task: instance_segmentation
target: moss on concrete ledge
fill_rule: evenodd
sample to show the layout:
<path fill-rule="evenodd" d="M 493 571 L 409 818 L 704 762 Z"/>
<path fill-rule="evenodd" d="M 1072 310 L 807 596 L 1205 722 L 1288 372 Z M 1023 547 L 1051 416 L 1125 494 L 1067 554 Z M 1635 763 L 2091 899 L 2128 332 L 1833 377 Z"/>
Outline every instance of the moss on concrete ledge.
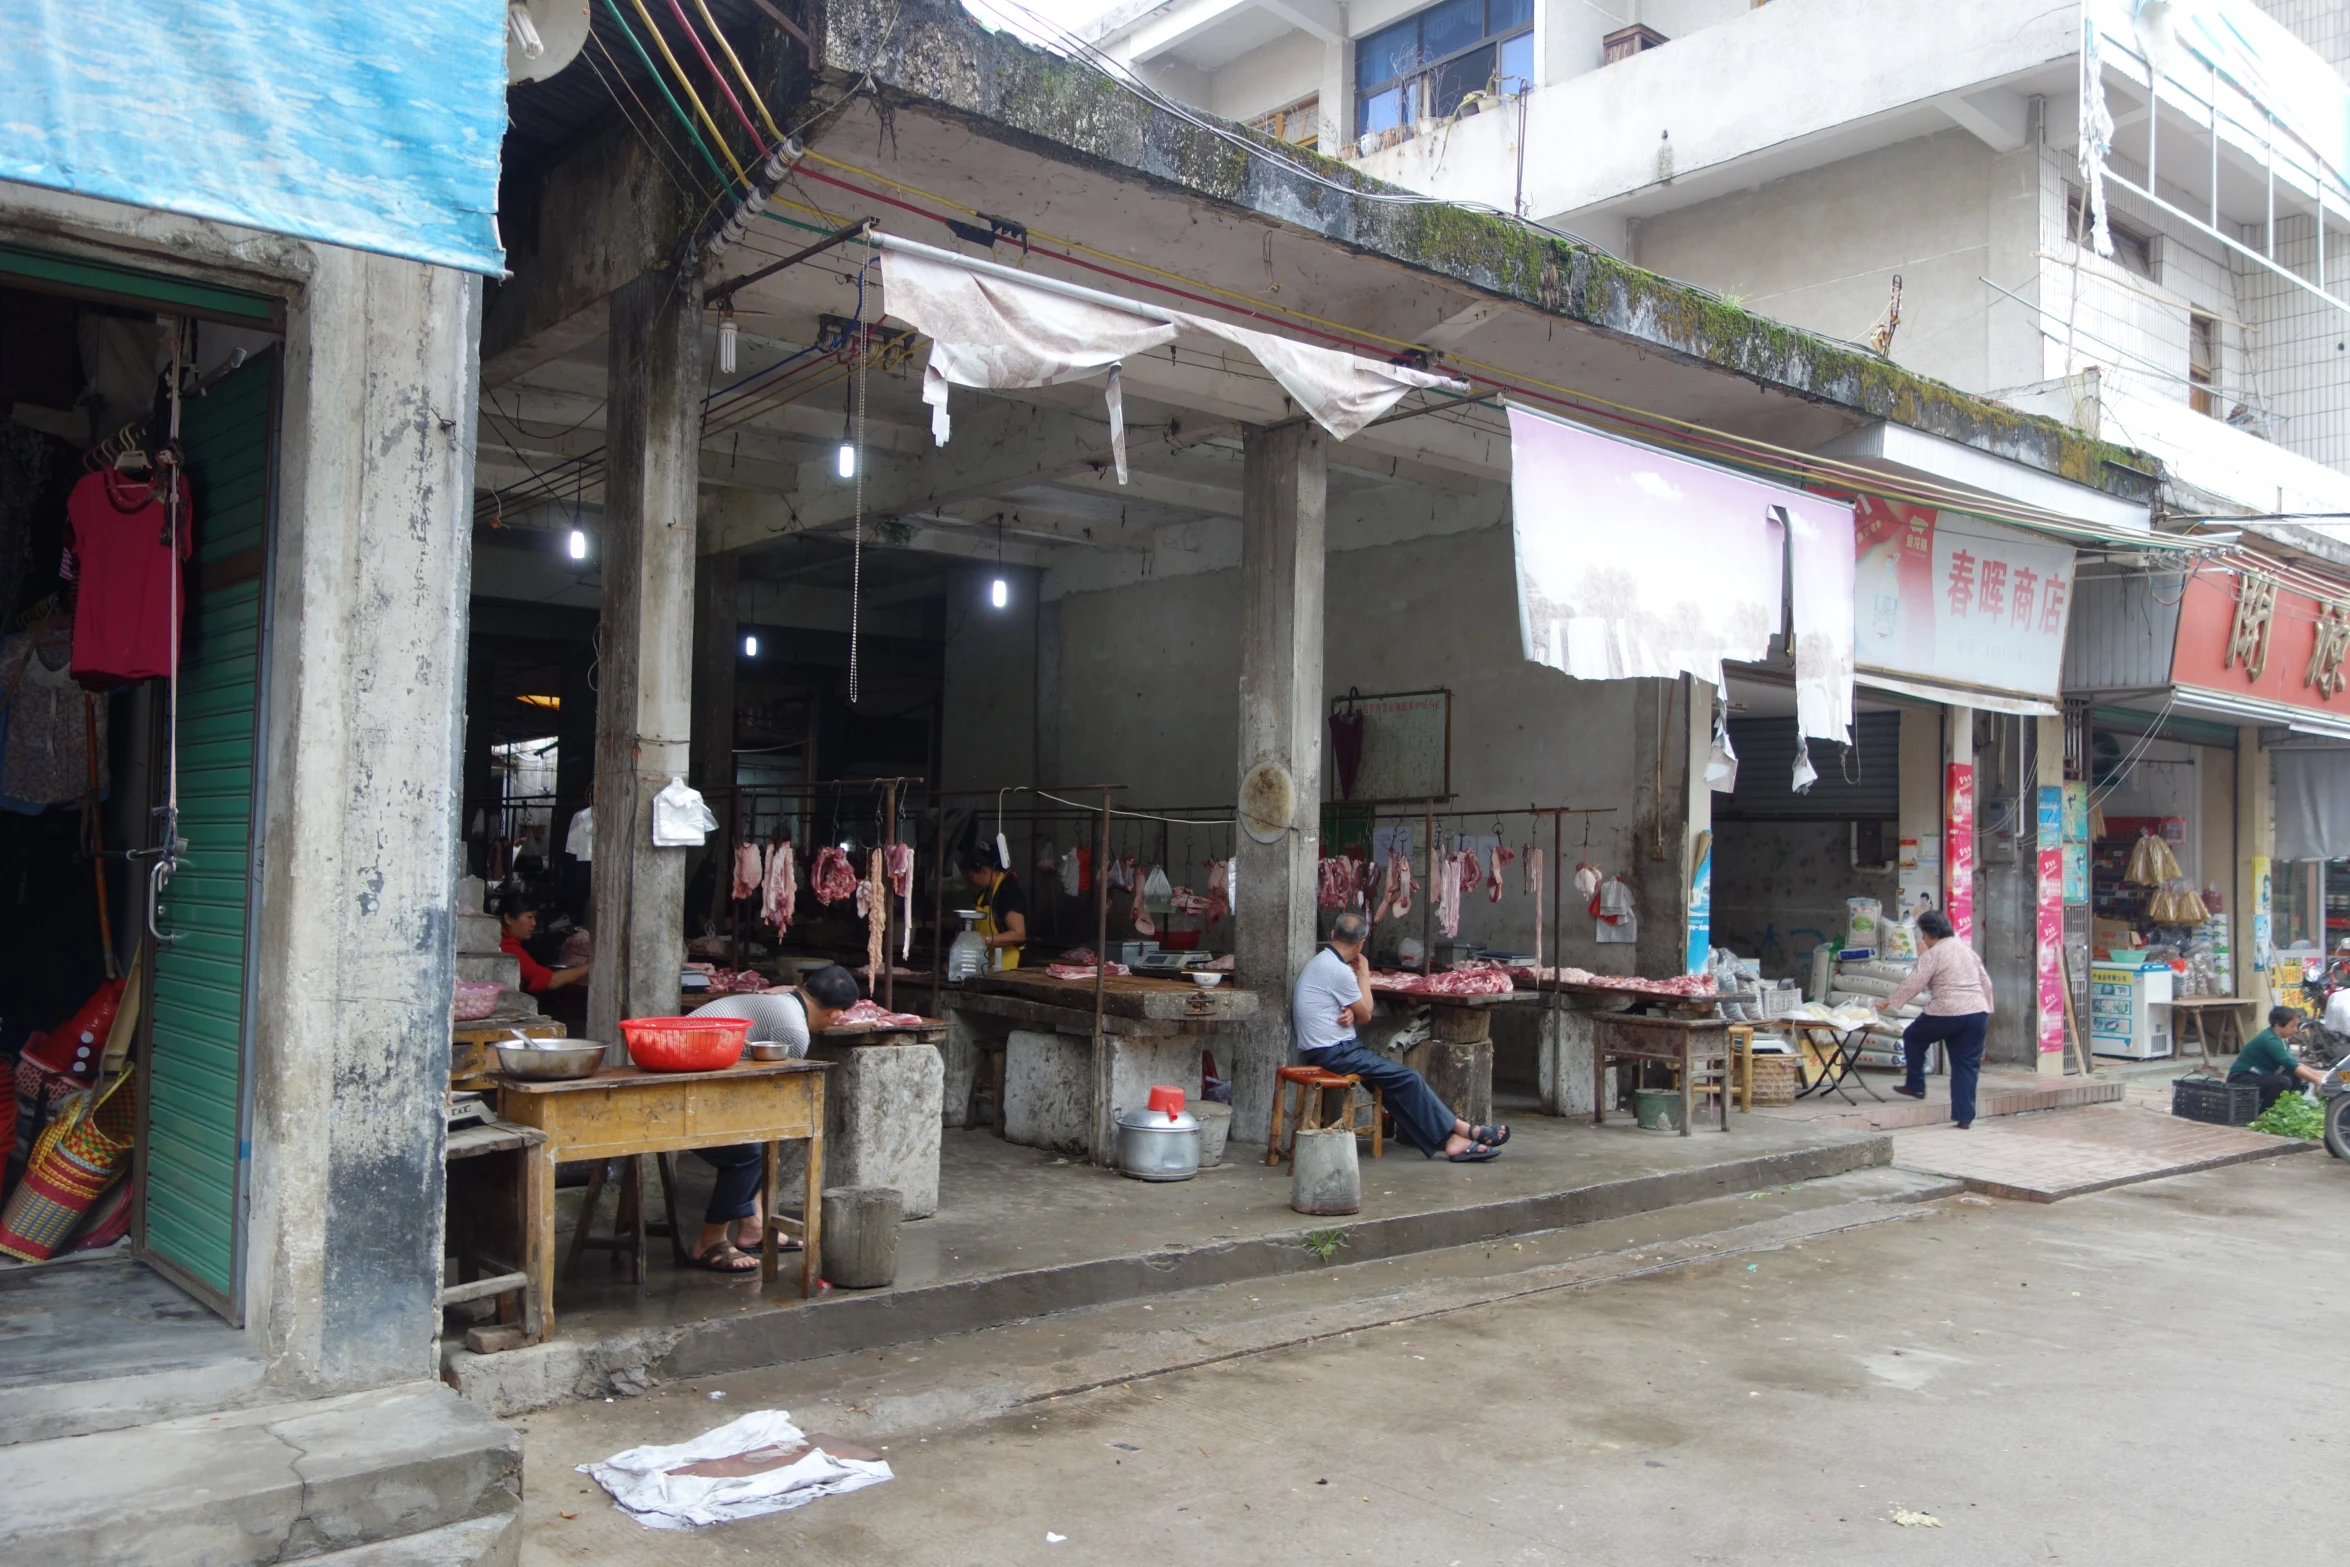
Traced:
<path fill-rule="evenodd" d="M 871 76 L 887 96 L 919 102 L 976 123 L 987 134 L 1127 178 L 1140 176 L 1322 235 L 1335 243 L 1453 280 L 1683 359 L 1744 376 L 1762 385 L 1945 437 L 2116 494 L 2143 499 L 2155 468 L 2151 459 L 2046 418 L 2022 413 L 1911 372 L 1865 350 L 1808 333 L 1500 215 L 1435 202 L 1373 199 L 1396 191 L 1345 163 L 1233 126 L 1240 144 L 1150 105 L 1089 67 L 985 30 L 951 0 L 808 0 L 819 15 L 825 67 L 837 77 Z M 1280 154 L 1279 160 L 1251 155 L 1250 141 Z M 1296 173 L 1302 163 L 1327 184 Z"/>

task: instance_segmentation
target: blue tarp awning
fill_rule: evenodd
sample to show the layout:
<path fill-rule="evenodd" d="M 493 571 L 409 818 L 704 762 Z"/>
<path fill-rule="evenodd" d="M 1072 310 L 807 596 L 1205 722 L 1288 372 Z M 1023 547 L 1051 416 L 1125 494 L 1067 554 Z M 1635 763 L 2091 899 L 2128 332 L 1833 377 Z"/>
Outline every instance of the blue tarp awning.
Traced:
<path fill-rule="evenodd" d="M 507 122 L 503 0 L 415 0 L 399 6 L 321 4 L 291 0 L 9 0 L 0 7 L 0 178 L 493 275 L 504 270 L 495 217 L 500 147 Z"/>

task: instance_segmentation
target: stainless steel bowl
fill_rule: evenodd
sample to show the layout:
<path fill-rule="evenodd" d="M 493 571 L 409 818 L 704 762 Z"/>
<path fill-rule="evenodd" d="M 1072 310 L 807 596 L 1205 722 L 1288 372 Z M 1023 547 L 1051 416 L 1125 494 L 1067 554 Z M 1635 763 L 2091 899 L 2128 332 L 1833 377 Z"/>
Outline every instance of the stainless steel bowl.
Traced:
<path fill-rule="evenodd" d="M 499 1042 L 492 1045 L 501 1075 L 523 1080 L 574 1080 L 589 1077 L 603 1064 L 607 1046 L 600 1042 L 565 1039 L 524 1042 Z"/>
<path fill-rule="evenodd" d="M 802 1059 L 806 1056 L 808 1047 L 806 1042 L 794 1042 L 764 1040 L 748 1042 L 745 1053 L 754 1061 L 767 1062 Z"/>

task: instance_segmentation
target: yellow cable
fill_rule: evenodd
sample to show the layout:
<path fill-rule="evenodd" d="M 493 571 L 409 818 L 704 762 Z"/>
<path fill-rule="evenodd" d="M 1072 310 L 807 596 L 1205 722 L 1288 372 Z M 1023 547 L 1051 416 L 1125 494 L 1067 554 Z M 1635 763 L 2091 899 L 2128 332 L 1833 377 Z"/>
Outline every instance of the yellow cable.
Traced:
<path fill-rule="evenodd" d="M 748 183 L 748 176 L 690 83 L 652 17 L 643 0 L 631 0 L 634 6 L 692 106 L 738 179 Z"/>
<path fill-rule="evenodd" d="M 712 37 L 749 97 L 761 120 L 779 147 L 786 140 L 717 23 L 704 0 L 695 0 L 696 7 L 708 27 Z"/>
<path fill-rule="evenodd" d="M 1982 497 L 1927 482 L 1910 491 L 1893 491 L 1876 472 L 1583 392 L 1572 390 L 1524 373 L 1448 353 L 1448 362 L 1507 382 L 1548 392 L 1571 406 L 1604 418 L 1599 409 L 1610 410 L 1625 419 L 1666 423 L 1692 434 L 1731 444 L 1770 471 L 1833 480 L 1843 487 L 1901 503 L 1951 510 L 2034 526 L 2060 528 L 2118 542 L 2146 542 L 2145 537 L 2032 507 L 2001 507 Z M 1421 345 L 1305 312 L 1031 228 L 1031 238 L 1237 302 L 1253 311 L 1326 329 L 1342 337 L 1416 351 Z M 975 217 L 977 210 L 931 191 L 810 151 L 808 160 Z M 1698 447 L 1692 453 L 1717 461 L 1726 460 L 1726 454 Z M 1779 464 L 1761 460 L 1763 452 L 1783 459 Z M 1654 432 L 1643 431 L 1644 441 L 1659 442 Z"/>

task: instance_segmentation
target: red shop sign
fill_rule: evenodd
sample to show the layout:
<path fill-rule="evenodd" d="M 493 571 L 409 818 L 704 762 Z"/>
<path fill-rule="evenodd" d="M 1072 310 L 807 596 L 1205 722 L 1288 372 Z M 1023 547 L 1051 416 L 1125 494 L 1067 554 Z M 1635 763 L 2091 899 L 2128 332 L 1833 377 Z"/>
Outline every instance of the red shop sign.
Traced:
<path fill-rule="evenodd" d="M 2190 578 L 2181 601 L 2172 672 L 2173 683 L 2350 716 L 2350 660 L 2350 589 L 2342 603 L 2328 603 L 2270 580 L 2247 574 L 2204 572 Z"/>

